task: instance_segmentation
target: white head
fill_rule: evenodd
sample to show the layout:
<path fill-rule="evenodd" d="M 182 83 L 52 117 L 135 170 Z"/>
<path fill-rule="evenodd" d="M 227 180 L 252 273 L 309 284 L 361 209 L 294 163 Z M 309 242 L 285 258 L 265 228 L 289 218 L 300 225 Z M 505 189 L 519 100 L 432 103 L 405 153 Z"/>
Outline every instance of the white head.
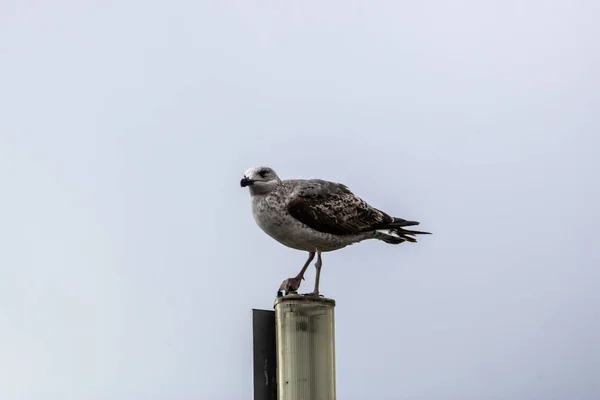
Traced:
<path fill-rule="evenodd" d="M 272 191 L 275 187 L 281 183 L 281 180 L 272 168 L 264 166 L 258 166 L 247 169 L 240 183 L 241 187 L 249 187 L 251 194 L 264 194 Z"/>

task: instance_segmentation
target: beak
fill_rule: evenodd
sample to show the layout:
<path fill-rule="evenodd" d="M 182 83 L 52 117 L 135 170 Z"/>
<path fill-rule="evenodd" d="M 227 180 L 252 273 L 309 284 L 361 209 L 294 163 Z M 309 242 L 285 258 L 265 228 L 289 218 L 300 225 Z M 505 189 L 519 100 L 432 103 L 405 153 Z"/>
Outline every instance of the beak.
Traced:
<path fill-rule="evenodd" d="M 252 185 L 254 182 L 253 180 L 249 179 L 245 176 L 241 179 L 240 185 L 242 186 L 240 187 L 244 187 Z"/>

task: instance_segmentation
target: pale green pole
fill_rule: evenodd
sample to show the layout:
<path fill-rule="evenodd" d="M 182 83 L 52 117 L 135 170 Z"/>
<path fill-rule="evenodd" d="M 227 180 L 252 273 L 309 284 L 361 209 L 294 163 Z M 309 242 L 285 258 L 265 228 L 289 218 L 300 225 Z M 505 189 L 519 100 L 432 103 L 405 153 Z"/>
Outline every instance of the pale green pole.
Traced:
<path fill-rule="evenodd" d="M 335 400 L 336 396 L 335 367 L 335 341 L 334 314 L 335 300 L 326 298 L 292 294 L 278 298 L 275 301 L 276 344 L 277 348 L 277 386 L 278 400 Z"/>

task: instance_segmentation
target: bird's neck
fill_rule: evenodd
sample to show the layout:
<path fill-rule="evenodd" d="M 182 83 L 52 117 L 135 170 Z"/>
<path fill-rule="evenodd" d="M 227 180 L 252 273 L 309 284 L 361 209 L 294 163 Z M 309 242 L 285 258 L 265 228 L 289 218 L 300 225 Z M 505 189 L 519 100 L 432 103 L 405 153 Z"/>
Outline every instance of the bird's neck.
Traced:
<path fill-rule="evenodd" d="M 274 190 L 276 188 L 270 185 L 261 185 L 259 186 L 250 186 L 249 189 L 251 196 L 263 196 L 268 194 Z"/>

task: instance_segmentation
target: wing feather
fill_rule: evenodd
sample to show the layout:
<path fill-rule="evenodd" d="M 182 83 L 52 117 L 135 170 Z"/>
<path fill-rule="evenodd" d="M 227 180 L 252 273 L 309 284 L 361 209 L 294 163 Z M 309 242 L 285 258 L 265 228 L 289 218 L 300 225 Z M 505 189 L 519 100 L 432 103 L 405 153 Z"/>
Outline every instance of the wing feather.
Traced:
<path fill-rule="evenodd" d="M 288 211 L 295 219 L 318 231 L 338 235 L 351 235 L 373 230 L 380 226 L 384 226 L 393 222 L 394 218 L 381 211 L 374 208 L 351 192 L 345 185 L 321 180 L 309 180 L 298 186 L 291 201 L 288 206 Z"/>

